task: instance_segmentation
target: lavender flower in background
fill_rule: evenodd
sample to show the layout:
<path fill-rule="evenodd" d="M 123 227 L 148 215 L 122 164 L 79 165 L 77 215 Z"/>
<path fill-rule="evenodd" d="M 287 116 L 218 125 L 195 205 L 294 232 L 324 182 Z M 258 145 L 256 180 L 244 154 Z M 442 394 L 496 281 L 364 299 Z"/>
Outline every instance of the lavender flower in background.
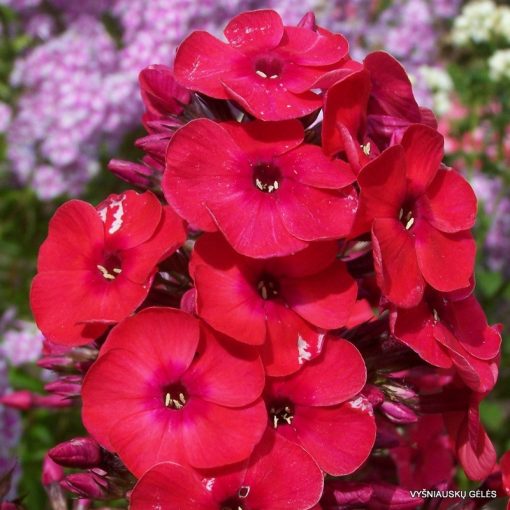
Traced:
<path fill-rule="evenodd" d="M 12 326 L 3 333 L 3 340 L 0 344 L 0 355 L 3 355 L 10 365 L 15 366 L 19 366 L 28 363 L 33 363 L 40 357 L 42 349 L 43 336 L 34 323 L 22 320 L 16 320 Z"/>
<path fill-rule="evenodd" d="M 486 260 L 487 266 L 491 271 L 498 272 L 502 272 L 506 277 L 510 277 L 510 262 L 507 255 L 510 251 L 510 196 L 505 193 L 505 188 L 500 178 L 488 176 L 478 172 L 470 181 L 480 202 L 486 214 L 491 217 L 490 227 L 486 235 L 484 248 L 486 256 L 484 260 Z"/>
<path fill-rule="evenodd" d="M 20 469 L 16 462 L 14 455 L 14 450 L 20 439 L 21 435 L 21 420 L 18 412 L 6 407 L 0 405 L 0 477 L 14 468 L 11 487 L 6 499 L 15 497 L 17 483 L 20 477 Z M 6 362 L 0 354 L 0 397 L 10 390 Z"/>

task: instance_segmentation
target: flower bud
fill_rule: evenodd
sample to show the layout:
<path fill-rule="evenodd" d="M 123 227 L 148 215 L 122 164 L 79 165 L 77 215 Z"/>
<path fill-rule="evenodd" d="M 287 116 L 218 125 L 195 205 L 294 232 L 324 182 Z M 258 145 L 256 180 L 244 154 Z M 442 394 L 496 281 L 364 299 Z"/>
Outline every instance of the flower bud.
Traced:
<path fill-rule="evenodd" d="M 152 169 L 144 165 L 122 160 L 112 159 L 107 165 L 108 170 L 123 180 L 131 184 L 145 188 L 149 187 L 151 183 L 150 177 L 153 173 Z"/>
<path fill-rule="evenodd" d="M 376 482 L 371 484 L 373 491 L 372 497 L 370 501 L 370 508 L 383 508 L 391 510 L 409 510 L 417 508 L 423 502 L 422 498 L 412 497 L 409 490 L 400 488 L 392 485 L 381 482 Z"/>
<path fill-rule="evenodd" d="M 355 507 L 364 506 L 369 502 L 373 492 L 371 485 L 367 483 L 351 482 L 347 482 L 336 480 L 325 484 L 323 500 L 324 500 L 324 508 L 347 508 L 351 505 L 355 505 Z"/>
<path fill-rule="evenodd" d="M 64 476 L 64 472 L 62 467 L 52 460 L 48 454 L 44 457 L 42 469 L 42 483 L 44 486 L 48 486 L 55 482 L 59 482 Z"/>
<path fill-rule="evenodd" d="M 61 396 L 68 397 L 72 397 L 79 396 L 81 391 L 81 376 L 71 375 L 69 376 L 62 377 L 52 382 L 45 385 L 44 389 L 49 392 L 54 393 Z"/>
<path fill-rule="evenodd" d="M 385 389 L 396 398 L 400 400 L 413 400 L 417 398 L 417 393 L 413 390 L 411 388 L 392 383 L 385 385 Z"/>
<path fill-rule="evenodd" d="M 16 409 L 21 410 L 27 410 L 31 408 L 33 404 L 33 400 L 32 393 L 27 390 L 21 390 L 8 393 L 0 397 L 0 404 Z"/>
<path fill-rule="evenodd" d="M 380 409 L 385 415 L 388 419 L 395 423 L 405 424 L 418 422 L 417 416 L 413 410 L 403 404 L 389 401 L 385 401 L 380 407 Z"/>
<path fill-rule="evenodd" d="M 108 483 L 106 479 L 96 473 L 90 472 L 85 473 L 76 473 L 66 476 L 60 483 L 61 487 L 70 492 L 77 495 L 82 498 L 97 499 L 103 499 L 108 497 Z"/>
<path fill-rule="evenodd" d="M 363 389 L 362 393 L 367 399 L 373 407 L 379 406 L 384 400 L 384 393 L 377 387 L 368 383 Z"/>
<path fill-rule="evenodd" d="M 50 450 L 48 454 L 54 461 L 63 466 L 67 467 L 80 468 L 84 469 L 98 466 L 101 462 L 102 458 L 102 453 L 99 444 L 93 439 L 89 437 L 83 437 L 81 438 L 75 438 L 59 444 Z"/>
<path fill-rule="evenodd" d="M 72 368 L 73 364 L 73 360 L 69 357 L 65 356 L 45 356 L 37 361 L 37 365 L 42 368 L 49 370 L 56 371 L 60 371 L 63 369 L 68 369 Z"/>

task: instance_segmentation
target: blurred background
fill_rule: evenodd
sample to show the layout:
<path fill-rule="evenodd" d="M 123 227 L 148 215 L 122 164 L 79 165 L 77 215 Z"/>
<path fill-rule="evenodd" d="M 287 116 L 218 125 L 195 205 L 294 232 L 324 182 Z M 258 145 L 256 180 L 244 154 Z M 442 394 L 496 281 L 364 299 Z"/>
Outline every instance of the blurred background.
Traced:
<path fill-rule="evenodd" d="M 18 388 L 41 392 L 51 376 L 35 365 L 41 349 L 41 335 L 32 321 L 27 299 L 30 281 L 34 273 L 38 247 L 46 235 L 48 221 L 58 205 L 71 197 L 79 197 L 96 204 L 110 193 L 124 189 L 125 185 L 105 169 L 110 157 L 135 160 L 141 156 L 133 146 L 134 139 L 143 134 L 140 130 L 141 104 L 136 76 L 144 66 L 156 63 L 171 65 L 176 46 L 192 29 L 203 28 L 219 35 L 226 21 L 240 11 L 268 7 L 278 10 L 287 24 L 295 24 L 307 10 L 314 10 L 320 25 L 343 34 L 350 40 L 352 56 L 359 59 L 373 49 L 385 49 L 397 57 L 411 74 L 419 104 L 433 108 L 440 121 L 440 130 L 445 137 L 448 163 L 462 171 L 471 182 L 479 198 L 477 292 L 491 323 L 504 323 L 507 340 L 510 329 L 510 11 L 509 1 L 412 0 L 117 0 L 0 0 L 0 397 Z M 40 481 L 42 460 L 46 451 L 58 442 L 83 433 L 76 410 L 31 409 L 21 414 L 0 405 L 0 474 L 13 467 L 15 483 L 10 492 L 24 497 L 27 509 L 47 508 Z M 506 341 L 499 384 L 482 408 L 483 420 L 500 455 L 510 447 L 508 431 L 510 427 L 510 343 Z"/>

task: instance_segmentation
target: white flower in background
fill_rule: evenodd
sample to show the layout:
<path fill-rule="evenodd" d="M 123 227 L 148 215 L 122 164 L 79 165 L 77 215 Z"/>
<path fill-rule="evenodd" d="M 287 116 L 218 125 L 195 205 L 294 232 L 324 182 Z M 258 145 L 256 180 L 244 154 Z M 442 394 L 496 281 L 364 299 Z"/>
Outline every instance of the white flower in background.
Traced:
<path fill-rule="evenodd" d="M 504 50 L 498 50 L 490 57 L 489 62 L 489 67 L 490 77 L 495 81 L 499 81 L 503 79 L 510 79 L 510 49 L 506 49 Z"/>
<path fill-rule="evenodd" d="M 489 42 L 495 32 L 495 27 L 498 25 L 499 9 L 493 1 L 489 0 L 482 0 L 467 4 L 463 9 L 460 15 L 455 19 L 452 34 L 452 41 L 455 46 L 465 46 L 472 42 L 477 43 Z"/>
<path fill-rule="evenodd" d="M 510 7 L 506 6 L 501 6 L 497 8 L 497 16 L 495 28 L 495 35 L 509 43 L 510 43 Z"/>
<path fill-rule="evenodd" d="M 447 71 L 441 67 L 421 66 L 418 71 L 420 79 L 424 81 L 426 86 L 430 91 L 432 95 L 432 108 L 437 115 L 444 115 L 450 110 L 451 106 L 450 94 L 453 90 L 454 86 L 451 78 Z"/>

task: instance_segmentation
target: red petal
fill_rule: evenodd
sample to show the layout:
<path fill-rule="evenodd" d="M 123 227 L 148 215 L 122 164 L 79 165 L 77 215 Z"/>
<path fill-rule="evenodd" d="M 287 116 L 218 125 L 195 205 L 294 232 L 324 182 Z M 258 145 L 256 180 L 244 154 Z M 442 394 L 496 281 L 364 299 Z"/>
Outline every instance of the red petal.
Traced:
<path fill-rule="evenodd" d="M 500 351 L 501 343 L 501 336 L 499 333 L 488 326 L 486 318 L 482 308 L 474 296 L 469 296 L 468 298 L 458 301 L 450 301 L 446 303 L 446 310 L 448 322 L 452 325 L 454 334 L 461 344 L 464 349 L 472 355 L 480 359 L 486 360 L 490 360 L 496 357 Z"/>
<path fill-rule="evenodd" d="M 389 54 L 382 51 L 378 51 L 370 54 L 365 58 L 364 63 L 365 68 L 369 71 L 372 83 L 372 94 L 375 104 L 374 113 L 385 113 L 393 117 L 407 119 L 411 122 L 420 122 L 421 116 L 419 108 L 414 98 L 411 83 L 405 70 L 399 62 Z"/>
<path fill-rule="evenodd" d="M 431 226 L 428 222 L 418 219 L 413 228 L 416 238 L 415 244 L 418 263 L 421 272 L 426 281 L 435 289 L 444 292 L 448 292 L 470 286 L 470 281 L 473 271 L 476 248 L 475 243 L 470 233 L 466 231 L 451 234 L 443 233 Z"/>
<path fill-rule="evenodd" d="M 366 110 L 370 93 L 370 85 L 369 74 L 363 70 L 349 75 L 331 87 L 326 93 L 324 111 L 324 118 L 322 126 L 322 140 L 325 153 L 331 155 L 344 150 L 348 141 L 344 140 L 347 135 L 359 146 L 359 137 L 366 121 Z"/>
<path fill-rule="evenodd" d="M 318 188 L 335 189 L 339 189 L 353 183 L 356 178 L 348 164 L 340 160 L 334 160 L 325 156 L 320 147 L 312 145 L 302 145 L 302 146 L 285 154 L 279 158 L 278 162 L 282 169 L 285 177 L 296 181 L 302 184 Z"/>
<path fill-rule="evenodd" d="M 301 27 L 285 27 L 285 34 L 280 45 L 277 49 L 277 53 L 287 60 L 302 66 L 324 66 L 336 63 L 345 57 L 348 51 L 348 42 L 341 34 L 330 34 L 326 36 L 318 32 Z"/>
<path fill-rule="evenodd" d="M 123 253 L 122 264 L 123 270 L 131 281 L 141 283 L 146 283 L 147 279 L 159 262 L 173 254 L 178 248 L 184 244 L 187 234 L 182 219 L 168 206 L 163 207 L 161 221 L 154 234 L 148 241 Z"/>
<path fill-rule="evenodd" d="M 433 129 L 426 126 L 425 125 L 411 125 L 405 132 L 402 139 L 401 144 L 404 148 L 406 164 L 406 172 L 410 194 L 415 197 L 424 193 L 430 185 L 436 175 L 444 155 L 444 140 L 443 136 Z"/>
<path fill-rule="evenodd" d="M 244 171 L 249 172 L 249 164 L 244 153 L 234 142 L 228 132 L 219 124 L 207 119 L 198 119 L 190 122 L 176 132 L 168 146 L 167 155 L 167 166 L 163 179 L 163 191 L 168 202 L 177 212 L 194 226 L 207 231 L 215 231 L 216 227 L 207 209 L 207 204 L 211 201 L 238 190 L 232 189 L 238 175 Z"/>
<path fill-rule="evenodd" d="M 224 33 L 230 44 L 234 47 L 244 51 L 247 50 L 250 52 L 269 50 L 277 46 L 280 42 L 284 33 L 284 29 L 282 20 L 278 13 L 272 10 L 256 10 L 258 11 L 245 12 L 234 17 L 226 26 Z"/>
<path fill-rule="evenodd" d="M 350 233 L 356 212 L 358 201 L 356 192 L 351 186 L 340 190 L 325 190 L 312 187 L 287 179 L 282 183 L 277 195 L 277 201 L 278 209 L 286 229 L 297 238 L 309 241 L 346 237 Z"/>
<path fill-rule="evenodd" d="M 257 118 L 266 121 L 279 121 L 289 119 L 295 119 L 309 114 L 322 107 L 322 97 L 309 91 L 299 94 L 293 93 L 286 88 L 283 79 L 270 80 L 254 75 L 247 75 L 235 77 L 225 76 L 223 83 L 231 98 L 238 102 L 242 107 Z"/>
<path fill-rule="evenodd" d="M 392 319 L 393 324 L 392 331 L 395 337 L 407 345 L 417 353 L 422 359 L 435 366 L 443 368 L 450 368 L 452 365 L 452 361 L 448 353 L 437 341 L 434 335 L 435 322 L 431 310 L 424 301 L 415 307 L 410 309 L 400 309 L 394 312 Z"/>
<path fill-rule="evenodd" d="M 263 439 L 256 448 L 252 456 L 252 463 L 247 470 L 243 485 L 250 488 L 246 501 L 250 508 L 288 510 L 305 510 L 317 503 L 321 496 L 323 485 L 323 475 L 316 463 L 302 448 L 268 429 Z"/>
<path fill-rule="evenodd" d="M 160 223 L 162 212 L 162 206 L 154 194 L 150 191 L 140 194 L 133 191 L 128 191 L 118 195 L 110 195 L 107 199 L 97 206 L 98 213 L 104 223 L 105 246 L 109 251 L 127 250 L 142 244 L 151 237 Z"/>
<path fill-rule="evenodd" d="M 130 351 L 155 367 L 164 366 L 166 374 L 172 379 L 168 383 L 179 378 L 190 365 L 196 352 L 199 340 L 199 323 L 195 318 L 185 312 L 167 307 L 152 307 L 145 309 L 133 316 L 126 319 L 115 327 L 110 333 L 100 352 L 101 356 L 113 349 L 121 348 Z"/>
<path fill-rule="evenodd" d="M 418 264 L 413 239 L 398 220 L 382 218 L 374 221 L 372 233 L 374 256 L 374 263 L 378 285 L 389 300 L 398 306 L 407 308 L 418 305 L 423 295 L 425 285 Z"/>
<path fill-rule="evenodd" d="M 190 266 L 190 272 L 194 278 L 197 291 L 197 310 L 199 315 L 215 329 L 245 343 L 256 345 L 264 343 L 266 336 L 266 326 L 264 302 L 257 290 L 255 281 L 261 269 L 255 261 L 249 261 L 232 250 L 221 235 L 206 234 L 197 241 Z"/>
<path fill-rule="evenodd" d="M 228 99 L 228 95 L 220 81 L 225 78 L 226 70 L 231 70 L 235 67 L 243 64 L 247 59 L 242 53 L 204 31 L 194 31 L 178 47 L 174 65 L 174 71 L 177 81 L 183 86 L 193 90 L 197 90 L 209 96 L 220 99 Z"/>
<path fill-rule="evenodd" d="M 453 170 L 449 170 L 440 169 L 425 195 L 419 203 L 423 210 L 420 214 L 434 227 L 444 232 L 451 233 L 472 228 L 475 222 L 477 209 L 476 198 L 470 185 L 460 174 Z"/>
<path fill-rule="evenodd" d="M 405 174 L 405 165 L 404 154 L 401 147 L 395 146 L 389 148 L 362 169 L 358 177 L 358 181 L 361 188 L 360 203 L 360 208 L 363 212 L 362 217 L 369 225 L 374 218 L 397 218 L 401 207 L 405 200 L 407 189 Z"/>
<path fill-rule="evenodd" d="M 266 336 L 266 331 L 264 303 L 253 285 L 246 278 L 238 267 L 234 266 L 221 271 L 208 266 L 203 265 L 196 268 L 195 275 L 195 283 L 197 290 L 197 311 L 199 316 L 217 330 L 234 338 L 239 341 L 252 345 L 260 345 L 264 343 Z"/>
<path fill-rule="evenodd" d="M 352 309 L 356 300 L 357 292 L 357 285 L 342 262 L 337 261 L 329 268 L 317 274 L 302 278 L 281 280 L 281 291 L 282 295 L 291 308 L 303 318 L 316 326 L 326 329 L 335 329 L 344 326 L 349 318 Z"/>
<path fill-rule="evenodd" d="M 165 118 L 170 115 L 177 115 L 181 113 L 184 105 L 190 102 L 190 95 L 188 91 L 176 83 L 172 69 L 163 65 L 152 65 L 147 67 L 140 72 L 139 79 L 140 89 L 145 108 L 151 120 Z"/>
<path fill-rule="evenodd" d="M 149 394 L 155 393 L 152 381 L 153 375 L 152 369 L 146 361 L 134 353 L 121 349 L 115 349 L 97 360 L 88 371 L 84 381 L 81 395 L 83 403 L 82 414 L 83 423 L 89 432 L 100 443 L 108 449 L 113 449 L 110 439 L 110 433 L 115 424 L 133 414 L 147 414 L 151 415 L 163 406 L 163 400 L 150 402 Z M 130 377 L 126 378 L 125 373 L 130 373 Z M 153 428 L 156 428 L 156 421 Z"/>
<path fill-rule="evenodd" d="M 113 281 L 106 281 L 98 271 L 47 271 L 37 274 L 32 283 L 30 300 L 33 313 L 38 326 L 48 339 L 56 343 L 67 345 L 83 345 L 98 337 L 107 327 L 103 324 L 86 324 L 90 322 L 117 322 L 125 317 L 138 307 L 148 294 L 149 285 L 142 286 L 131 282 L 122 274 Z"/>
<path fill-rule="evenodd" d="M 434 333 L 436 340 L 446 347 L 458 373 L 465 384 L 474 391 L 484 393 L 492 390 L 496 382 L 498 373 L 497 363 L 490 361 L 482 361 L 470 355 L 448 329 L 442 324 L 438 324 L 435 329 Z"/>
<path fill-rule="evenodd" d="M 139 477 L 157 463 L 169 461 L 187 465 L 187 449 L 183 442 L 181 431 L 184 412 L 170 410 L 163 407 L 155 410 L 141 410 L 125 416 L 114 424 L 110 432 L 110 440 L 114 449 L 128 469 L 137 477 Z M 191 408 L 193 403 L 189 401 L 186 407 Z M 124 405 L 130 404 L 124 401 Z"/>
<path fill-rule="evenodd" d="M 246 256 L 254 258 L 264 258 L 289 255 L 305 248 L 308 243 L 299 239 L 288 231 L 282 218 L 280 209 L 277 203 L 277 197 L 272 197 L 281 193 L 270 194 L 260 192 L 253 186 L 244 192 L 230 195 L 225 195 L 222 199 L 210 204 L 210 210 L 221 231 L 236 251 Z"/>
<path fill-rule="evenodd" d="M 277 122 L 264 122 L 256 120 L 255 121 L 242 123 L 234 122 L 227 122 L 220 124 L 230 135 L 237 145 L 247 154 L 259 157 L 261 152 L 265 154 L 269 159 L 287 152 L 301 144 L 304 138 L 304 129 L 302 123 L 296 120 L 292 120 Z"/>
<path fill-rule="evenodd" d="M 102 223 L 94 207 L 88 203 L 78 200 L 71 200 L 59 207 L 49 223 L 49 233 L 47 238 L 41 246 L 38 259 L 38 271 L 89 270 L 94 262 L 101 254 L 104 243 L 104 232 Z"/>
<path fill-rule="evenodd" d="M 203 469 L 223 466 L 247 459 L 253 450 L 254 446 L 259 442 L 267 426 L 267 411 L 264 403 L 261 399 L 249 406 L 242 408 L 232 409 L 220 406 L 201 400 L 197 400 L 182 431 L 182 443 L 185 447 L 189 463 L 194 467 Z"/>
<path fill-rule="evenodd" d="M 195 471 L 188 467 L 169 462 L 165 462 L 156 465 L 146 472 L 138 482 L 130 496 L 130 503 L 132 510 L 153 510 L 159 506 L 161 509 L 168 508 L 178 508 L 182 510 L 217 510 L 217 504 L 202 483 L 202 480 Z"/>
<path fill-rule="evenodd" d="M 311 275 L 314 275 L 327 268 L 335 261 L 338 250 L 337 242 L 333 241 L 322 241 L 313 243 L 303 250 L 296 254 L 285 257 L 279 257 L 271 259 L 265 262 L 267 269 L 270 274 L 292 278 L 300 278 Z"/>
<path fill-rule="evenodd" d="M 182 381 L 190 395 L 195 396 L 212 403 L 230 407 L 240 407 L 251 403 L 260 397 L 264 387 L 265 379 L 264 369 L 257 351 L 235 343 L 229 339 L 213 333 L 209 328 L 202 327 L 202 340 L 198 359 L 183 376 Z M 240 386 L 239 381 L 244 382 Z"/>
<path fill-rule="evenodd" d="M 376 427 L 375 422 L 370 404 L 360 396 L 357 400 L 332 407 L 296 407 L 292 427 L 296 429 L 298 437 L 303 447 L 316 461 L 325 472 L 334 476 L 340 476 L 350 474 L 360 467 L 370 454 L 375 441 Z"/>
<path fill-rule="evenodd" d="M 478 409 L 470 408 L 464 422 L 461 426 L 457 440 L 457 452 L 462 466 L 468 477 L 473 480 L 483 480 L 491 473 L 497 459 L 495 449 L 491 442 L 480 421 Z"/>
<path fill-rule="evenodd" d="M 366 368 L 362 356 L 354 345 L 343 339 L 335 339 L 329 338 L 320 356 L 305 364 L 300 371 L 285 378 L 270 379 L 270 393 L 273 398 L 287 398 L 297 405 L 308 406 L 328 406 L 341 403 L 357 395 L 365 385 L 366 379 Z"/>
<path fill-rule="evenodd" d="M 267 315 L 268 335 L 266 342 L 260 352 L 268 375 L 275 376 L 283 376 L 296 372 L 305 362 L 315 358 L 321 351 L 325 335 L 314 330 L 294 312 L 276 301 L 267 301 L 266 308 Z"/>

